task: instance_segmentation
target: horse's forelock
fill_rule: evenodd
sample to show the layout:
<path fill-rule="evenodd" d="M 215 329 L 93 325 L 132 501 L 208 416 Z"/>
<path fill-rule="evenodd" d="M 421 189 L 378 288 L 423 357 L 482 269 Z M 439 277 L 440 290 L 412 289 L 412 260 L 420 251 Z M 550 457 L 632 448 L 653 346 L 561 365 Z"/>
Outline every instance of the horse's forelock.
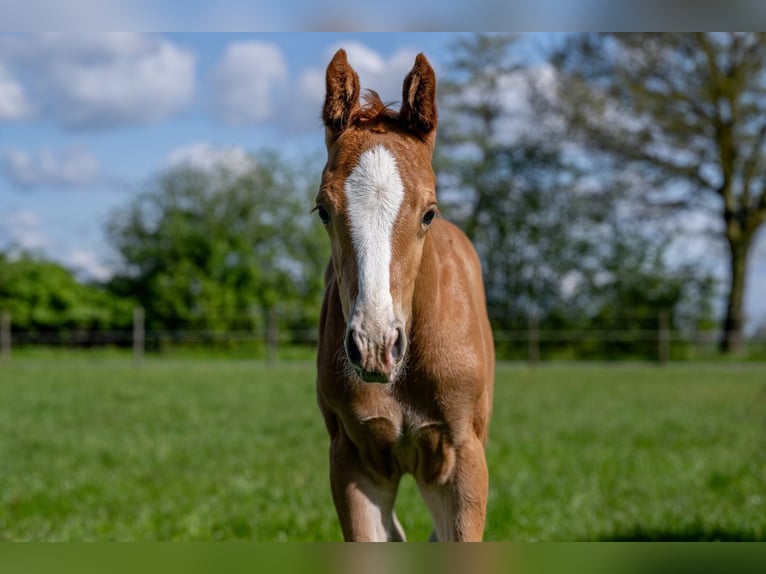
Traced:
<path fill-rule="evenodd" d="M 395 122 L 399 117 L 398 111 L 393 109 L 390 104 L 384 103 L 377 92 L 373 90 L 365 90 L 363 97 L 363 105 L 356 109 L 350 119 L 351 123 L 360 127 L 380 123 Z"/>

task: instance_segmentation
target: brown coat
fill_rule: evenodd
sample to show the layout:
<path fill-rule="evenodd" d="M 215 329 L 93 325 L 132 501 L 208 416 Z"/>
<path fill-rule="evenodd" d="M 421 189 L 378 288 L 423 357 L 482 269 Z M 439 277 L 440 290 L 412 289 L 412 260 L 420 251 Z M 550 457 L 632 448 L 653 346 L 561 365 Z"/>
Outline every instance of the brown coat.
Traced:
<path fill-rule="evenodd" d="M 326 291 L 320 319 L 317 377 L 318 402 L 330 436 L 330 471 L 333 498 L 345 540 L 399 540 L 405 537 L 393 511 L 398 483 L 405 472 L 413 475 L 432 514 L 437 540 L 482 540 L 489 486 L 484 448 L 488 433 L 494 373 L 494 352 L 479 261 L 470 242 L 458 228 L 441 218 L 435 217 L 435 183 L 431 163 L 436 124 L 435 81 L 431 67 L 421 54 L 403 84 L 403 105 L 398 115 L 387 109 L 373 96 L 364 108 L 358 104 L 359 80 L 340 50 L 327 69 L 328 92 L 324 112 L 329 157 L 316 205 L 330 235 L 333 256 L 326 273 Z M 390 233 L 390 265 L 383 277 L 390 277 L 384 305 L 376 304 L 372 310 L 383 318 L 373 319 L 360 300 L 366 291 L 379 291 L 381 286 L 363 286 L 359 242 L 349 209 L 349 180 L 364 152 L 380 146 L 395 163 L 395 187 L 402 200 Z"/>

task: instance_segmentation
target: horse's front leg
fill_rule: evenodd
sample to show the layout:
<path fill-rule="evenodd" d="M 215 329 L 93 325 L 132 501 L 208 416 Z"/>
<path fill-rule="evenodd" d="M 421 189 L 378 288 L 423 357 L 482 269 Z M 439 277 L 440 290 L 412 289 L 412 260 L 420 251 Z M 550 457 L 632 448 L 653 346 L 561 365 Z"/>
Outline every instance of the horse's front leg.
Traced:
<path fill-rule="evenodd" d="M 448 476 L 438 481 L 418 480 L 418 486 L 434 520 L 436 541 L 481 541 L 483 537 L 488 494 L 488 472 L 483 444 L 478 438 L 473 437 L 455 448 L 454 468 Z"/>
<path fill-rule="evenodd" d="M 333 499 L 345 541 L 404 541 L 406 536 L 394 513 L 394 508 L 399 481 L 398 477 L 390 480 L 370 474 L 365 468 L 353 443 L 342 432 L 332 439 L 330 450 L 330 478 Z"/>

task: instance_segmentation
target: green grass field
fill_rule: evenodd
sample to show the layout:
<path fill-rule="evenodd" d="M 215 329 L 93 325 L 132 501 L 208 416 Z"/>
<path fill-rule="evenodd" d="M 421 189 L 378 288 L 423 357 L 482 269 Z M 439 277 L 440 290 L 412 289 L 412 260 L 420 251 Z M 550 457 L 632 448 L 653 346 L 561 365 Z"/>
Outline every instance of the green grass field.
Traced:
<path fill-rule="evenodd" d="M 327 437 L 315 403 L 311 363 L 282 364 L 274 369 L 257 362 L 239 361 L 147 359 L 140 370 L 121 358 L 80 358 L 18 358 L 0 366 L 0 540 L 340 540 L 340 535 L 330 498 L 327 474 Z M 755 365 L 686 365 L 665 367 L 620 365 L 553 365 L 531 370 L 522 366 L 498 366 L 494 416 L 488 452 L 491 484 L 486 540 L 766 540 L 766 367 Z M 426 540 L 431 523 L 413 481 L 406 480 L 396 508 L 410 540 Z"/>

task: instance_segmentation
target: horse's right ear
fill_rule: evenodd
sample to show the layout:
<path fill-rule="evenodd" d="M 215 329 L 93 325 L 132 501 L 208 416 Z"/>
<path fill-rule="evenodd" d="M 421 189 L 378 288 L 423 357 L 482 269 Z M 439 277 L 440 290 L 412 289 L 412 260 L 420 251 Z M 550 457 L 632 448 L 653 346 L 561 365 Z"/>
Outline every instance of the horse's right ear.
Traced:
<path fill-rule="evenodd" d="M 345 50 L 339 49 L 327 67 L 326 76 L 326 94 L 322 117 L 326 132 L 326 138 L 328 142 L 335 138 L 348 127 L 351 115 L 359 106 L 360 84 L 358 75 L 349 64 Z"/>

